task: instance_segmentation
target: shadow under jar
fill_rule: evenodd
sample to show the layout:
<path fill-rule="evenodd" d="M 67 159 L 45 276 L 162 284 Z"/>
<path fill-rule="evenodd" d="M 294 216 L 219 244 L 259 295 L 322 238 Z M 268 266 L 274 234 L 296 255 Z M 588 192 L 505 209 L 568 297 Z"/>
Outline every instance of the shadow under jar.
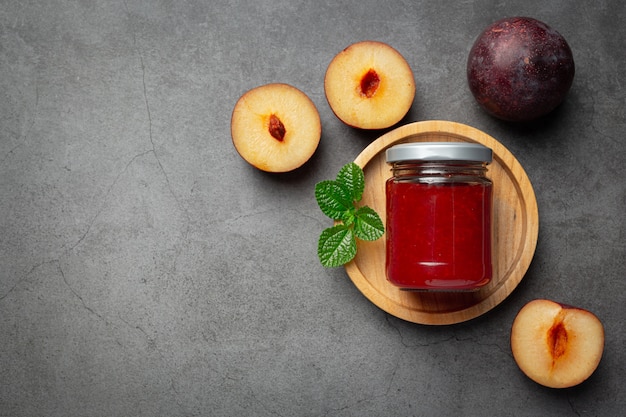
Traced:
<path fill-rule="evenodd" d="M 421 142 L 395 145 L 386 150 L 386 160 L 392 167 L 392 177 L 386 181 L 386 272 L 388 281 L 401 289 L 415 291 L 474 291 L 487 284 L 492 278 L 492 207 L 493 184 L 487 177 L 487 166 L 492 160 L 492 150 L 480 144 L 460 142 Z"/>

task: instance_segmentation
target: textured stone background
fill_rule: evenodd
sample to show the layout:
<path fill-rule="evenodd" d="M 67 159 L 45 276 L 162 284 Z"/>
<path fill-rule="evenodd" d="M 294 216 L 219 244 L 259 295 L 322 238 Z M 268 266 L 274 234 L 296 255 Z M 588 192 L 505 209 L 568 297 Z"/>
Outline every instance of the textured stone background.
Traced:
<path fill-rule="evenodd" d="M 1 0 L 0 15 L 0 416 L 377 416 L 386 415 L 489 416 L 618 416 L 625 410 L 626 280 L 625 252 L 626 160 L 625 120 L 626 30 L 621 18 L 626 11 L 623 1 L 359 1 L 138 1 L 53 0 L 44 2 Z M 342 269 L 323 269 L 316 258 L 317 236 L 330 223 L 317 208 L 313 195 L 314 183 L 331 177 L 382 132 L 361 132 L 342 125 L 329 109 L 323 94 L 323 73 L 334 55 L 349 44 L 366 38 L 388 42 L 404 55 L 415 72 L 417 94 L 412 109 L 402 123 L 442 118 L 472 125 L 501 140 L 523 164 L 536 190 L 540 213 L 540 236 L 534 260 L 521 285 L 497 309 L 467 323 L 438 327 L 411 324 L 386 314 L 360 294 Z M 577 74 L 567 101 L 547 121 L 517 127 L 491 118 L 477 107 L 465 83 L 465 61 L 474 38 L 490 22 L 511 15 L 529 15 L 549 23 L 566 37 L 575 55 Z M 591 309 L 605 322 L 606 352 L 596 373 L 580 387 L 560 391 L 541 388 L 521 374 L 511 356 L 508 338 L 513 317 L 525 302 L 541 296 Z M 229 126 L 232 107 L 244 91 L 267 82 L 288 82 L 307 93 L 320 110 L 324 131 L 319 150 L 306 166 L 288 175 L 267 175 L 245 164 L 232 147 Z"/>

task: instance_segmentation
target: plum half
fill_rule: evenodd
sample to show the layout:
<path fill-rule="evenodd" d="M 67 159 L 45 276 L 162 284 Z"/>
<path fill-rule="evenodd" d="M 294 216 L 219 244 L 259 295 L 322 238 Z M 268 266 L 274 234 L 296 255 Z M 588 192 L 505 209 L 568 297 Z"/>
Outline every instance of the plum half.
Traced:
<path fill-rule="evenodd" d="M 301 166 L 310 159 L 318 147 L 321 137 L 321 121 L 317 108 L 307 95 L 295 87 L 282 83 L 269 83 L 249 90 L 239 98 L 233 110 L 231 120 L 231 133 L 233 144 L 241 157 L 251 165 L 263 171 L 277 173 L 289 172 Z"/>
<path fill-rule="evenodd" d="M 544 299 L 536 299 L 529 302 L 518 312 L 511 329 L 511 348 L 514 359 L 518 366 L 529 378 L 542 385 L 552 388 L 568 388 L 579 384 L 588 379 L 596 370 L 601 360 L 604 348 L 605 339 L 604 326 L 598 317 L 588 310 Z"/>
<path fill-rule="evenodd" d="M 375 41 L 361 41 L 348 46 L 333 58 L 328 66 L 324 80 L 325 95 L 333 112 L 341 121 L 350 126 L 362 129 L 383 129 L 398 123 L 408 112 L 413 102 L 416 91 L 413 72 L 405 58 L 395 49 L 386 43 Z"/>
<path fill-rule="evenodd" d="M 562 103 L 573 82 L 575 68 L 572 51 L 563 36 L 543 22 L 527 17 L 511 17 L 497 21 L 486 28 L 477 38 L 470 51 L 467 64 L 467 75 L 470 91 L 483 109 L 493 116 L 506 121 L 521 122 L 533 120 L 548 114 Z"/>

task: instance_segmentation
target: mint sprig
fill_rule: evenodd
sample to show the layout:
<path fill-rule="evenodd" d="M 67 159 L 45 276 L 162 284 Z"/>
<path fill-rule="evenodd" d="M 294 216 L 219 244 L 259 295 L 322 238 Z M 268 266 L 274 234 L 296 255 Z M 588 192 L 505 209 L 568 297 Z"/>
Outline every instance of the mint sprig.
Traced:
<path fill-rule="evenodd" d="M 365 205 L 359 207 L 355 206 L 362 198 L 365 186 L 365 180 L 363 171 L 356 163 L 351 162 L 341 168 L 335 180 L 327 180 L 317 183 L 315 187 L 315 197 L 322 212 L 335 221 L 335 225 L 326 229 L 321 233 L 318 243 L 318 256 L 323 266 L 328 267 L 336 267 L 349 262 L 355 257 L 357 250 L 356 238 L 372 242 L 384 234 L 384 225 L 379 215 L 371 208 Z"/>

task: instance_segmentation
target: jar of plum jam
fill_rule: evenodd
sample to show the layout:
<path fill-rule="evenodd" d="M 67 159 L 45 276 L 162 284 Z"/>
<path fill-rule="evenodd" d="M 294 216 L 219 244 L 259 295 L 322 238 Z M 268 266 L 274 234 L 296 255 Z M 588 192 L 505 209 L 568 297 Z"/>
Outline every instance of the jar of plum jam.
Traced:
<path fill-rule="evenodd" d="M 492 182 L 486 177 L 488 164 L 492 162 L 492 150 L 480 144 L 460 142 L 422 142 L 395 145 L 386 150 L 387 163 L 392 164 L 392 176 L 386 183 L 386 272 L 388 281 L 401 289 L 416 291 L 471 291 L 476 290 L 488 283 L 492 277 Z"/>

